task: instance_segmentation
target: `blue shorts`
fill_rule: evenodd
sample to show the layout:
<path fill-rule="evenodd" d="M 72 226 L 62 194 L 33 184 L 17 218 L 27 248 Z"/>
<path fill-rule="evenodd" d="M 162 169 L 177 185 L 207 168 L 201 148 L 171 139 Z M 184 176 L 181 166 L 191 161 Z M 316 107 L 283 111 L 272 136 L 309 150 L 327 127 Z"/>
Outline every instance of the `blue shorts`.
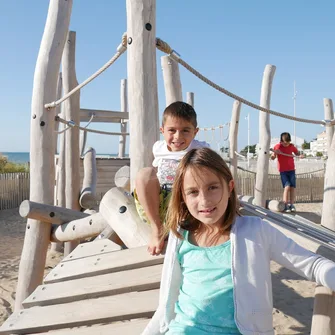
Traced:
<path fill-rule="evenodd" d="M 280 172 L 281 179 L 283 187 L 283 188 L 287 187 L 291 187 L 296 188 L 296 179 L 295 170 L 291 170 L 291 171 Z"/>

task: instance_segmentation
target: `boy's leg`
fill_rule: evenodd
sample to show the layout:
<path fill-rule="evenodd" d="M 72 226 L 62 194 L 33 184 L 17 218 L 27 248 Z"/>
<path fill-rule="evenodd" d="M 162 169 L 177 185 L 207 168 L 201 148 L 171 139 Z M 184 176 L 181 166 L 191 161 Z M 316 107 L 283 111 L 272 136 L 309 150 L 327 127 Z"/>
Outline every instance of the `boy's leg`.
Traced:
<path fill-rule="evenodd" d="M 288 178 L 287 172 L 280 172 L 281 179 L 282 185 L 284 189 L 283 194 L 283 200 L 285 204 L 285 212 L 290 212 L 290 203 L 289 199 L 290 189 L 290 184 Z"/>
<path fill-rule="evenodd" d="M 296 178 L 295 171 L 291 171 L 290 176 L 290 185 L 291 183 L 290 191 L 291 209 L 291 210 L 295 212 L 296 210 L 294 205 L 295 201 L 295 199 L 296 191 L 295 193 L 296 187 Z"/>
<path fill-rule="evenodd" d="M 135 184 L 137 197 L 146 214 L 150 222 L 152 234 L 148 247 L 149 254 L 156 255 L 160 254 L 164 245 L 164 242 L 162 238 L 163 230 L 163 225 L 160 219 L 159 209 L 160 201 L 160 185 L 154 168 L 148 167 L 140 170 L 137 174 Z"/>

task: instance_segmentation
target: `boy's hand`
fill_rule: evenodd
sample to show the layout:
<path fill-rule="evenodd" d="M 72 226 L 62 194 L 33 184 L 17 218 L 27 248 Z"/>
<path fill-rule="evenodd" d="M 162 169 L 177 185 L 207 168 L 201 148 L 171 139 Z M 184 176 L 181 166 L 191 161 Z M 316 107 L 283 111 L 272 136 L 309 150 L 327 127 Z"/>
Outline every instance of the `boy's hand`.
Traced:
<path fill-rule="evenodd" d="M 163 235 L 161 231 L 156 231 L 156 229 L 152 229 L 152 232 L 150 241 L 147 248 L 148 252 L 152 255 L 159 255 L 162 253 L 164 246 L 164 240 L 162 235 Z"/>
<path fill-rule="evenodd" d="M 300 154 L 299 157 L 300 158 L 305 158 L 305 155 L 304 154 Z"/>

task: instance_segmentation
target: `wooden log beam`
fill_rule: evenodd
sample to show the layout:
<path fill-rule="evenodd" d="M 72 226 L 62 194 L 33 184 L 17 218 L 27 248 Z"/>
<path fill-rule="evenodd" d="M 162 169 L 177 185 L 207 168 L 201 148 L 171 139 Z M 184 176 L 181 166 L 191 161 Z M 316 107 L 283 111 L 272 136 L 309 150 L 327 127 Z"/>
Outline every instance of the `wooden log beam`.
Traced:
<path fill-rule="evenodd" d="M 156 50 L 156 0 L 148 0 L 144 1 L 132 0 L 126 0 L 127 16 L 127 34 L 128 38 L 127 55 L 128 85 L 130 116 L 130 148 L 129 146 L 131 161 L 131 189 L 134 189 L 134 182 L 138 171 L 145 167 L 151 166 L 153 159 L 152 146 L 159 138 L 158 96 L 157 89 Z"/>
<path fill-rule="evenodd" d="M 58 242 L 79 241 L 79 240 L 99 235 L 105 228 L 108 224 L 106 220 L 102 216 L 99 212 L 91 215 L 59 225 L 53 225 L 52 228 L 50 240 L 53 242 Z"/>
<path fill-rule="evenodd" d="M 54 201 L 54 187 L 55 175 L 54 158 L 55 146 L 53 133 L 55 112 L 45 109 L 44 105 L 55 100 L 57 91 L 57 79 L 63 50 L 69 25 L 73 0 L 50 0 L 49 8 L 35 70 L 33 89 L 31 115 L 30 162 L 30 197 L 31 201 L 52 205 Z M 41 224 L 37 220 L 28 219 L 27 226 L 19 269 L 18 282 L 16 294 L 15 310 L 20 309 L 22 301 L 33 292 L 38 285 L 42 282 L 44 271 L 47 249 L 48 249 L 51 224 Z"/>
<path fill-rule="evenodd" d="M 238 132 L 239 122 L 240 116 L 241 104 L 239 101 L 235 100 L 233 104 L 233 107 L 231 121 L 229 131 L 229 141 L 230 145 L 229 148 L 230 154 L 229 152 L 230 161 L 231 165 L 230 166 L 231 172 L 235 181 L 236 185 L 235 187 L 237 187 L 237 180 L 238 182 L 237 173 L 237 157 L 236 153 L 238 144 Z"/>
<path fill-rule="evenodd" d="M 117 187 L 120 187 L 124 189 L 129 192 L 130 192 L 130 167 L 126 165 L 126 166 L 121 167 L 115 174 L 114 178 L 114 182 Z"/>
<path fill-rule="evenodd" d="M 88 148 L 88 149 L 84 156 L 84 175 L 81 193 L 80 194 L 79 203 L 81 207 L 87 209 L 91 209 L 97 206 L 96 193 L 97 176 L 96 157 L 96 151 L 92 148 Z"/>
<path fill-rule="evenodd" d="M 101 214 L 128 248 L 132 248 L 142 246 L 147 244 L 151 235 L 151 229 L 149 225 L 140 219 L 135 206 L 134 199 L 130 194 L 125 192 L 124 189 L 115 187 L 110 190 L 105 194 L 100 203 L 99 211 Z"/>
<path fill-rule="evenodd" d="M 267 199 L 266 202 L 265 208 L 270 210 L 274 212 L 283 212 L 285 208 L 285 204 L 283 201 L 277 200 Z M 238 199 L 244 202 L 246 202 L 250 204 L 255 205 L 255 197 L 251 196 L 238 196 Z"/>
<path fill-rule="evenodd" d="M 270 122 L 270 114 L 260 111 L 259 114 L 259 149 L 257 153 L 258 158 L 257 161 L 257 170 L 255 186 L 255 201 L 256 205 L 260 206 L 265 208 L 266 204 L 267 194 L 268 174 L 269 160 L 269 151 L 271 139 Z M 266 65 L 263 76 L 260 102 L 260 106 L 269 109 L 270 107 L 272 84 L 276 68 L 275 66 L 271 65 Z"/>
<path fill-rule="evenodd" d="M 78 219 L 84 218 L 89 216 L 89 214 L 74 210 L 56 206 L 48 205 L 27 200 L 26 200 L 21 203 L 19 210 L 20 215 L 24 218 L 32 219 L 46 223 L 50 223 L 60 225 L 73 220 Z"/>
<path fill-rule="evenodd" d="M 90 121 L 92 122 L 116 123 L 121 123 L 123 119 L 124 120 L 126 120 L 130 117 L 128 112 L 111 111 L 105 110 L 85 109 L 81 108 L 83 109 L 80 109 L 80 122 L 88 122 L 91 118 L 93 114 L 94 116 L 92 120 Z"/>
<path fill-rule="evenodd" d="M 179 65 L 178 63 L 168 56 L 161 56 L 161 62 L 165 92 L 166 102 L 166 106 L 168 106 L 172 103 L 178 101 L 182 101 L 182 87 L 180 78 Z"/>
<path fill-rule="evenodd" d="M 127 86 L 127 79 L 122 79 L 121 81 L 120 96 L 121 108 L 121 112 L 125 114 L 124 115 L 125 117 L 127 113 L 127 120 L 128 118 L 128 107 Z M 118 157 L 122 158 L 125 157 L 126 141 L 126 135 L 120 135 L 119 138 L 119 148 Z M 126 120 L 121 120 L 120 127 L 120 131 L 126 134 L 127 130 L 127 122 L 121 122 Z"/>

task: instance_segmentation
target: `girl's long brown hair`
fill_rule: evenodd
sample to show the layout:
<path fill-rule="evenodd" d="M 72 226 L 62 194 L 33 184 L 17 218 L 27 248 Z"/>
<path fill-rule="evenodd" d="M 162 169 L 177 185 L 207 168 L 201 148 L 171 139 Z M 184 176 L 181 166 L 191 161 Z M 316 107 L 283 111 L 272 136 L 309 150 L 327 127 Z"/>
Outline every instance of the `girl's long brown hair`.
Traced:
<path fill-rule="evenodd" d="M 177 237 L 182 238 L 178 231 L 179 226 L 188 230 L 195 230 L 199 227 L 200 222 L 191 216 L 184 201 L 183 183 L 186 171 L 190 168 L 193 170 L 200 172 L 203 167 L 210 170 L 217 175 L 222 182 L 228 184 L 233 178 L 231 173 L 227 165 L 220 155 L 208 148 L 201 148 L 199 149 L 193 149 L 184 156 L 179 165 L 174 182 L 166 219 L 166 232 L 172 231 Z M 237 198 L 235 188 L 232 189 L 223 221 L 222 231 L 229 230 L 235 219 L 236 215 L 239 215 L 237 204 Z"/>

